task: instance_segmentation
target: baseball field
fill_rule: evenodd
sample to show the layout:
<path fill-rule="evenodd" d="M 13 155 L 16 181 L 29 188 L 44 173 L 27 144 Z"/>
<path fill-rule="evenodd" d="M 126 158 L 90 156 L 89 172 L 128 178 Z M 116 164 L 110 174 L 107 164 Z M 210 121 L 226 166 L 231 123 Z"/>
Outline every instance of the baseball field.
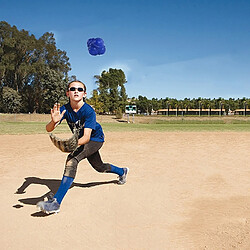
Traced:
<path fill-rule="evenodd" d="M 0 229 L 1 241 L 1 249 L 83 249 L 122 250 L 165 249 L 176 250 L 209 249 L 213 250 L 222 249 L 250 249 L 250 172 L 249 168 L 250 158 L 250 117 L 237 118 L 233 117 L 134 117 L 134 123 L 126 123 L 126 116 L 119 120 L 110 116 L 97 116 L 98 121 L 102 124 L 105 134 L 105 143 L 100 152 L 104 161 L 122 167 L 129 167 L 130 171 L 126 185 L 116 185 L 116 175 L 95 172 L 86 160 L 79 163 L 76 179 L 62 203 L 60 214 L 47 215 L 36 210 L 36 203 L 41 200 L 51 191 L 55 193 L 60 184 L 67 154 L 60 152 L 51 142 L 44 128 L 50 116 L 44 115 L 0 115 L 0 195 L 1 199 L 0 214 L 1 225 Z M 64 138 L 70 135 L 66 124 L 62 124 L 55 132 Z"/>

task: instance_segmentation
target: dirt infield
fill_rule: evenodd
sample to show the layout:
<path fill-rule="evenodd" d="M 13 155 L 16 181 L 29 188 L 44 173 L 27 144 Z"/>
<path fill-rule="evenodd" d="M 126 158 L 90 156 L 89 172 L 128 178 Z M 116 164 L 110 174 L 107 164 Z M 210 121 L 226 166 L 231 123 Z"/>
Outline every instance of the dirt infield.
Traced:
<path fill-rule="evenodd" d="M 0 135 L 0 146 L 0 193 L 1 197 L 0 220 L 1 249 L 105 249 L 109 250 L 126 249 L 186 249 L 250 249 L 250 178 L 249 161 L 250 133 L 244 132 L 130 132 L 126 133 L 114 132 L 107 132 L 105 145 L 101 150 L 103 160 L 119 166 L 129 166 L 130 170 L 127 184 L 120 186 L 115 184 L 116 175 L 96 173 L 85 160 L 80 163 L 75 181 L 64 200 L 59 214 L 46 216 L 36 210 L 35 204 L 51 190 L 55 192 L 59 186 L 63 171 L 66 155 L 54 147 L 47 134 L 35 135 Z"/>

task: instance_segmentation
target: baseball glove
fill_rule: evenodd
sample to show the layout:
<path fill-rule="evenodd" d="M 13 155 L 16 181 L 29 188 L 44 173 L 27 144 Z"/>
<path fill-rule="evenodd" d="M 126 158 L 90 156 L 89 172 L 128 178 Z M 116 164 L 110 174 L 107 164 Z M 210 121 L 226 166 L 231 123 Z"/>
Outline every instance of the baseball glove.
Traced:
<path fill-rule="evenodd" d="M 49 135 L 51 140 L 55 146 L 63 152 L 67 152 L 69 153 L 74 151 L 78 146 L 78 133 L 76 129 L 75 129 L 73 134 L 72 137 L 71 137 L 67 139 L 61 139 L 55 136 L 54 134 L 50 133 Z"/>

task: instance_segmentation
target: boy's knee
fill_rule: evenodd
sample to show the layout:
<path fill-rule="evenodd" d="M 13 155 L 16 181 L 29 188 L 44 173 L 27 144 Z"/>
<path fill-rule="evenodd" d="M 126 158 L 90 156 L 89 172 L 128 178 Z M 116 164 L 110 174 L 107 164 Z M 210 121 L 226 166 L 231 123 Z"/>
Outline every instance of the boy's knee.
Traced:
<path fill-rule="evenodd" d="M 65 176 L 75 178 L 77 170 L 78 162 L 75 158 L 73 158 L 69 160 L 68 159 L 65 166 L 64 175 Z"/>

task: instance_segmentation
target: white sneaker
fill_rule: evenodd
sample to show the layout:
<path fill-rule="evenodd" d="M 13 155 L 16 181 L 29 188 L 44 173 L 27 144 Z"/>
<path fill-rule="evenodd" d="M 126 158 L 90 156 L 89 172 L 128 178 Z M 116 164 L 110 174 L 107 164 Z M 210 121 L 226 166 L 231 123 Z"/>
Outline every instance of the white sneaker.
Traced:
<path fill-rule="evenodd" d="M 125 184 L 126 182 L 127 175 L 129 171 L 129 168 L 123 168 L 124 170 L 124 174 L 123 175 L 118 177 L 119 179 L 118 184 L 121 185 Z"/>
<path fill-rule="evenodd" d="M 53 199 L 46 201 L 41 201 L 37 203 L 37 206 L 40 211 L 44 211 L 43 212 L 48 214 L 53 213 L 58 213 L 60 210 L 60 205 L 57 201 L 56 198 L 53 198 Z"/>

